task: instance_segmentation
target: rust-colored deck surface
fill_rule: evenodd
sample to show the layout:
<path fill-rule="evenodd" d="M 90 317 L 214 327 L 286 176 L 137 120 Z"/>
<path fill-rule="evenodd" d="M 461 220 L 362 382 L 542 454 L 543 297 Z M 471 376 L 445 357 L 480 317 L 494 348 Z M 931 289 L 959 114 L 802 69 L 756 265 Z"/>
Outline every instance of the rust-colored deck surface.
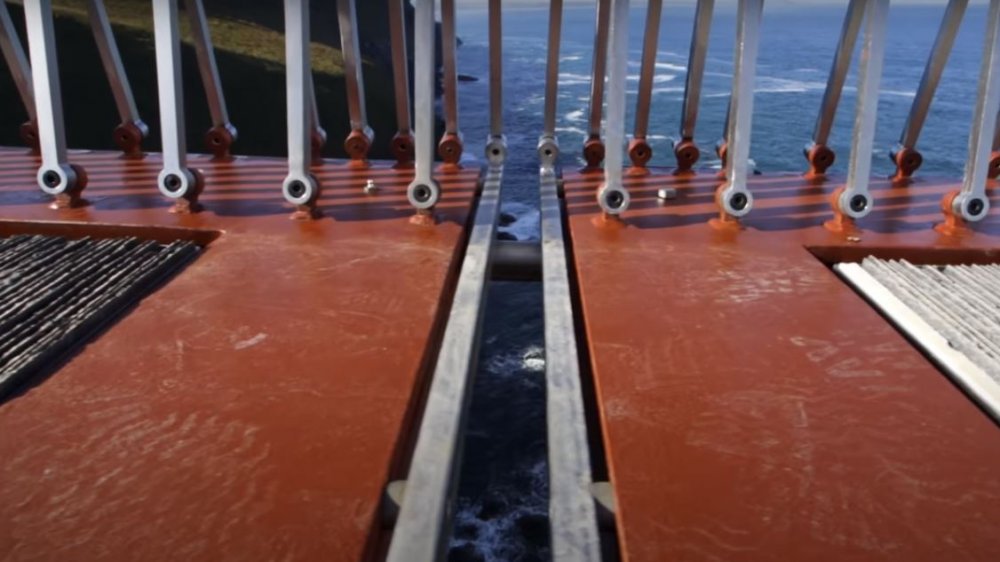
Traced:
<path fill-rule="evenodd" d="M 173 215 L 155 187 L 159 157 L 127 162 L 110 153 L 71 154 L 71 161 L 85 165 L 91 182 L 84 195 L 92 204 L 79 210 L 53 211 L 33 182 L 37 163 L 21 150 L 0 150 L 0 218 L 19 220 L 66 220 L 222 231 L 200 258 L 91 343 L 55 373 L 0 404 L 0 560 L 275 560 L 298 559 L 357 560 L 378 547 L 379 499 L 387 479 L 400 477 L 409 424 L 446 308 L 479 171 L 470 169 L 441 177 L 443 194 L 437 226 L 411 224 L 405 189 L 413 174 L 379 165 L 368 171 L 350 171 L 344 164 L 329 162 L 315 170 L 324 186 L 323 218 L 313 222 L 291 221 L 279 189 L 286 170 L 283 160 L 246 158 L 219 165 L 197 156 L 191 162 L 206 173 L 205 212 L 189 216 Z M 361 193 L 366 178 L 374 178 L 381 190 L 375 197 Z M 24 226 L 0 222 L 0 235 L 26 230 Z"/>
<path fill-rule="evenodd" d="M 1000 429 L 806 247 L 819 246 L 1000 247 L 997 190 L 993 192 L 994 211 L 973 236 L 963 241 L 942 239 L 931 227 L 942 219 L 939 203 L 946 186 L 927 181 L 892 190 L 883 180 L 874 184 L 875 210 L 859 224 L 864 230 L 855 242 L 827 231 L 820 225 L 831 216 L 828 195 L 837 184 L 814 185 L 797 176 L 752 178 L 756 205 L 738 234 L 716 231 L 706 222 L 718 213 L 712 196 L 719 180 L 708 173 L 686 182 L 665 175 L 625 180 L 634 198 L 621 229 L 600 224 L 594 194 L 601 176 L 569 172 L 565 186 L 575 264 L 611 479 L 616 493 L 618 530 L 623 558 L 632 561 L 703 560 L 1000 560 Z M 661 206 L 656 200 L 656 189 L 675 181 L 680 197 Z"/>

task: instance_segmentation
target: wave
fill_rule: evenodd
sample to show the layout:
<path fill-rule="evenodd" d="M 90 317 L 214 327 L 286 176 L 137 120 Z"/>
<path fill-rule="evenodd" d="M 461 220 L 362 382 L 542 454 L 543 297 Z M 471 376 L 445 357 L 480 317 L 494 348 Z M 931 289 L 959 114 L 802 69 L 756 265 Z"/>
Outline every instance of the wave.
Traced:
<path fill-rule="evenodd" d="M 516 217 L 514 221 L 508 225 L 500 228 L 500 232 L 505 232 L 514 236 L 519 240 L 538 240 L 540 229 L 540 215 L 539 211 L 536 207 L 513 201 L 503 204 L 502 210 Z"/>

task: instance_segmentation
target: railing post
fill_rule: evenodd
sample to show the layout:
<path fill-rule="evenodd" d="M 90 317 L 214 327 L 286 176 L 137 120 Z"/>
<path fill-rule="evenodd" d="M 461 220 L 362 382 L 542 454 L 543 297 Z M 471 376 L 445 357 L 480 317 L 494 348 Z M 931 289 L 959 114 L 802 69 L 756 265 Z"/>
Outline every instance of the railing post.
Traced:
<path fill-rule="evenodd" d="M 749 213 L 753 205 L 753 198 L 747 184 L 754 98 L 754 90 L 760 26 L 762 18 L 763 0 L 739 0 L 737 15 L 737 32 L 734 53 L 734 70 L 727 131 L 726 181 L 716 191 L 716 199 L 721 211 L 719 219 L 713 219 L 713 225 L 728 227 L 738 226 L 738 219 Z"/>
<path fill-rule="evenodd" d="M 337 10 L 347 90 L 347 97 L 351 131 L 343 144 L 353 167 L 368 167 L 367 155 L 374 140 L 374 134 L 368 124 L 366 108 L 361 56 L 358 33 L 355 0 L 337 0 Z"/>
<path fill-rule="evenodd" d="M 413 167 L 414 153 L 414 141 L 412 131 L 412 122 L 410 108 L 410 92 L 407 51 L 407 36 L 404 21 L 404 3 L 408 0 L 388 0 L 389 23 L 393 66 L 394 87 L 397 123 L 397 131 L 390 143 L 391 150 L 397 161 L 396 167 L 403 168 Z"/>
<path fill-rule="evenodd" d="M 459 129 L 457 78 L 457 40 L 455 0 L 442 0 L 441 4 L 442 80 L 443 90 L 442 94 L 445 123 L 445 131 L 438 147 L 438 153 L 444 163 L 443 169 L 448 170 L 458 169 L 463 150 L 463 139 Z"/>
<path fill-rule="evenodd" d="M 434 80 L 422 79 L 415 81 L 414 100 L 415 175 L 407 190 L 408 201 L 417 209 L 417 217 L 428 222 L 433 222 L 433 209 L 440 197 L 440 186 L 433 177 L 434 167 L 434 131 L 435 125 L 434 102 Z M 417 0 L 413 3 L 415 7 L 414 30 L 414 71 L 416 76 L 423 77 L 435 76 L 435 41 L 434 0 Z"/>
<path fill-rule="evenodd" d="M 237 130 L 230 122 L 206 16 L 202 0 L 185 0 L 191 27 L 201 77 L 212 121 L 212 126 L 205 135 L 206 146 L 216 160 L 226 160 L 231 158 L 230 147 L 237 137 Z"/>
<path fill-rule="evenodd" d="M 322 152 L 327 140 L 327 134 L 321 125 L 320 117 L 313 76 L 311 71 L 306 75 L 308 92 L 308 97 L 310 124 L 309 124 L 311 156 L 312 160 L 322 162 Z"/>
<path fill-rule="evenodd" d="M 947 234 L 961 234 L 967 232 L 968 223 L 978 222 L 987 216 L 991 205 L 985 192 L 992 148 L 1000 133 L 997 132 L 1000 109 L 1000 0 L 990 0 L 977 96 L 969 140 L 968 154 L 961 188 L 946 195 L 941 203 L 946 221 L 938 226 L 938 230 Z"/>
<path fill-rule="evenodd" d="M 817 178 L 824 177 L 827 169 L 834 163 L 837 154 L 827 145 L 839 103 L 864 14 L 864 0 L 850 0 L 845 16 L 835 56 L 831 68 L 811 142 L 806 145 L 803 152 L 810 166 L 806 176 Z"/>
<path fill-rule="evenodd" d="M 1000 178 L 1000 112 L 998 112 L 995 125 L 995 134 L 992 147 L 992 152 L 988 172 L 988 177 L 992 179 Z"/>
<path fill-rule="evenodd" d="M 489 19 L 490 111 L 490 133 L 486 142 L 485 153 L 487 160 L 493 165 L 503 164 L 506 158 L 507 148 L 506 139 L 503 132 L 503 107 L 502 100 L 503 96 L 502 29 L 502 0 L 489 0 Z"/>
<path fill-rule="evenodd" d="M 42 163 L 37 175 L 38 184 L 42 191 L 55 197 L 55 207 L 74 207 L 83 204 L 81 194 L 86 185 L 87 176 L 82 168 L 67 161 L 64 121 L 51 0 L 36 0 L 25 3 L 24 7 L 29 48 L 31 73 Z"/>
<path fill-rule="evenodd" d="M 676 173 L 681 175 L 689 173 L 700 158 L 700 151 L 695 143 L 694 136 L 698 114 L 710 32 L 714 9 L 714 0 L 698 0 L 696 10 L 688 61 L 679 140 L 673 142 L 673 149 L 677 163 Z"/>
<path fill-rule="evenodd" d="M 310 171 L 315 107 L 311 76 L 310 53 L 310 15 L 309 0 L 284 0 L 285 24 L 286 80 L 288 143 L 288 161 L 289 171 L 282 185 L 282 191 L 285 199 L 296 207 L 293 219 L 308 219 L 319 215 L 316 206 L 321 187 L 317 179 Z"/>
<path fill-rule="evenodd" d="M 596 171 L 605 157 L 605 146 L 601 139 L 601 131 L 602 111 L 604 100 L 604 90 L 607 71 L 606 67 L 608 50 L 608 40 L 611 0 L 598 0 L 592 65 L 590 99 L 588 125 L 588 137 L 584 144 L 583 155 L 586 162 L 586 169 Z"/>
<path fill-rule="evenodd" d="M 114 142 L 127 157 L 136 158 L 142 156 L 141 142 L 149 135 L 149 129 L 140 117 L 134 99 L 133 93 L 121 59 L 120 53 L 109 20 L 103 0 L 88 0 L 88 15 L 99 53 L 116 105 L 120 121 L 113 133 Z"/>
<path fill-rule="evenodd" d="M 39 144 L 34 97 L 31 84 L 32 80 L 30 65 L 12 21 L 5 1 L 0 1 L 0 50 L 10 71 L 25 110 L 28 116 L 28 120 L 20 126 L 19 132 L 23 142 L 35 152 L 39 153 Z"/>
<path fill-rule="evenodd" d="M 646 24 L 644 32 L 644 40 L 637 97 L 633 137 L 629 144 L 628 154 L 632 164 L 631 173 L 638 174 L 648 173 L 647 165 L 653 154 L 652 150 L 646 138 L 648 130 L 653 83 L 662 9 L 662 0 L 649 0 L 647 7 Z"/>
<path fill-rule="evenodd" d="M 896 166 L 894 181 L 905 181 L 920 167 L 923 161 L 922 154 L 915 148 L 943 71 L 945 68 L 961 23 L 968 4 L 968 0 L 950 0 L 948 4 L 932 49 L 927 61 L 918 90 L 915 96 L 906 122 L 902 131 L 898 145 L 890 152 L 890 158 Z"/>
<path fill-rule="evenodd" d="M 860 57 L 858 97 L 855 114 L 852 144 L 846 185 L 834 191 L 831 200 L 835 217 L 826 223 L 827 228 L 835 232 L 850 233 L 856 229 L 854 222 L 870 213 L 873 205 L 869 187 L 880 84 L 883 66 L 889 0 L 865 0 L 865 21 L 864 42 Z"/>
<path fill-rule="evenodd" d="M 548 169 L 554 169 L 559 153 L 558 140 L 555 133 L 558 96 L 559 59 L 561 35 L 563 0 L 550 0 L 549 22 L 543 119 L 543 130 L 539 140 L 537 149 L 542 167 Z"/>
<path fill-rule="evenodd" d="M 180 53 L 180 35 L 177 0 L 153 0 L 153 14 L 155 34 L 155 48 L 162 145 L 163 167 L 158 177 L 158 187 L 161 193 L 176 202 L 171 212 L 190 212 L 198 209 L 197 199 L 203 187 L 202 175 L 187 167 L 186 140 L 182 75 Z"/>
<path fill-rule="evenodd" d="M 630 196 L 623 182 L 623 170 L 625 131 L 625 115 L 628 43 L 628 24 L 629 0 L 612 0 L 608 46 L 610 51 L 610 59 L 608 77 L 608 110 L 606 126 L 607 151 L 604 160 L 604 182 L 598 187 L 597 200 L 606 218 L 618 216 L 629 208 Z M 594 76 L 594 81 L 603 80 L 603 76 Z"/>

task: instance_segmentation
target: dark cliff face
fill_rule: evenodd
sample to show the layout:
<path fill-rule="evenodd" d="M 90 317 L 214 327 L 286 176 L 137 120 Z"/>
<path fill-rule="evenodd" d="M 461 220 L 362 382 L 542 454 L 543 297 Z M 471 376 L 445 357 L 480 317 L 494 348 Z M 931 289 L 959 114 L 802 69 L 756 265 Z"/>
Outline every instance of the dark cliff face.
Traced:
<path fill-rule="evenodd" d="M 284 25 L 283 2 L 252 0 L 213 0 L 205 4 L 217 49 L 216 55 L 231 120 L 240 133 L 233 149 L 237 154 L 283 156 L 287 153 L 283 29 Z M 56 0 L 55 21 L 68 141 L 70 148 L 115 149 L 110 136 L 119 119 L 80 0 Z M 385 0 L 357 1 L 360 43 L 362 47 L 368 116 L 376 136 L 370 157 L 389 158 L 388 143 L 396 129 L 389 31 Z M 105 0 L 140 113 L 150 128 L 150 137 L 142 144 L 146 150 L 155 151 L 160 147 L 151 11 L 149 0 Z M 346 157 L 342 144 L 349 131 L 344 77 L 338 73 L 340 43 L 335 1 L 313 2 L 311 9 L 315 78 L 321 122 L 328 135 L 325 157 Z M 182 52 L 188 146 L 189 152 L 205 152 L 203 136 L 211 124 L 192 45 L 185 41 Z M 9 73 L 0 70 L 0 145 L 19 146 L 18 126 L 27 118 Z M 22 7 L 10 4 L 11 15 L 24 42 Z M 412 24 L 413 7 L 404 2 L 408 26 Z M 412 37 L 408 37 L 411 71 L 412 85 Z M 317 55 L 333 60 L 316 60 Z"/>

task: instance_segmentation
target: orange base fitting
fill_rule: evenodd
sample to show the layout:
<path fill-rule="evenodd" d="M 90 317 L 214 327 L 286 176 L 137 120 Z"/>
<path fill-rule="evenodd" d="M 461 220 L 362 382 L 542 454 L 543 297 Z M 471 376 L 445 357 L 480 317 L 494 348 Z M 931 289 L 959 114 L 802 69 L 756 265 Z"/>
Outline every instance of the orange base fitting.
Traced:
<path fill-rule="evenodd" d="M 948 193 L 942 198 L 941 207 L 945 219 L 943 223 L 935 225 L 934 229 L 938 232 L 946 236 L 957 237 L 963 237 L 968 236 L 974 233 L 968 222 L 954 212 L 953 204 L 955 199 L 960 193 L 957 189 Z"/>
<path fill-rule="evenodd" d="M 349 158 L 349 166 L 356 169 L 369 168 L 368 155 L 372 143 L 372 139 L 363 131 L 359 130 L 352 130 L 344 142 L 344 148 Z"/>
<path fill-rule="evenodd" d="M 919 151 L 913 148 L 903 148 L 898 151 L 890 155 L 896 166 L 896 171 L 891 179 L 896 185 L 904 185 L 908 183 L 912 176 L 922 164 L 923 160 L 922 156 Z"/>
<path fill-rule="evenodd" d="M 438 221 L 437 216 L 432 209 L 417 209 L 414 215 L 409 219 L 409 223 L 420 226 L 432 226 L 436 225 Z"/>
<path fill-rule="evenodd" d="M 393 167 L 397 169 L 408 169 L 413 167 L 414 163 L 414 140 L 412 134 L 408 133 L 397 132 L 390 142 L 390 150 L 396 159 L 396 163 Z"/>
<path fill-rule="evenodd" d="M 842 186 L 838 188 L 831 194 L 830 201 L 834 213 L 834 217 L 824 223 L 824 228 L 833 233 L 851 236 L 856 236 L 861 233 L 861 229 L 857 225 L 853 218 L 843 213 L 840 207 L 840 199 L 846 188 Z"/>
<path fill-rule="evenodd" d="M 113 135 L 114 142 L 122 152 L 125 158 L 143 158 L 143 153 L 141 145 L 144 136 L 143 131 L 134 123 L 130 122 L 126 122 L 118 125 L 115 129 Z"/>
<path fill-rule="evenodd" d="M 595 136 L 590 138 L 584 143 L 583 154 L 586 165 L 584 169 L 586 171 L 598 170 L 605 157 L 605 147 L 603 142 L 599 137 Z"/>
<path fill-rule="evenodd" d="M 445 133 L 440 141 L 438 145 L 438 154 L 443 162 L 442 170 L 448 172 L 456 171 L 461 169 L 460 161 L 464 150 L 461 136 L 457 133 Z"/>
<path fill-rule="evenodd" d="M 323 158 L 322 151 L 326 143 L 327 138 L 325 130 L 321 128 L 314 128 L 310 136 L 311 152 L 311 159 L 315 162 L 321 162 Z"/>
<path fill-rule="evenodd" d="M 808 178 L 824 178 L 829 167 L 832 166 L 836 159 L 836 153 L 826 145 L 816 144 L 807 150 L 805 155 L 809 164 L 809 168 L 805 175 Z"/>
<path fill-rule="evenodd" d="M 645 138 L 635 138 L 630 141 L 628 149 L 628 154 L 632 164 L 627 173 L 630 175 L 646 175 L 650 173 L 646 166 L 652 157 L 653 151 Z"/>
<path fill-rule="evenodd" d="M 992 152 L 988 170 L 988 178 L 992 179 L 996 179 L 1000 178 L 1000 150 Z"/>
<path fill-rule="evenodd" d="M 726 189 L 726 185 L 722 184 L 715 190 L 714 197 L 716 204 L 720 208 L 719 216 L 709 220 L 709 225 L 716 230 L 728 232 L 737 232 L 745 229 L 739 218 L 729 214 L 724 209 L 722 198 L 723 193 Z M 722 144 L 721 152 L 725 155 L 725 146 Z"/>
<path fill-rule="evenodd" d="M 721 168 L 717 176 L 720 178 L 725 178 L 726 172 L 727 161 L 728 151 L 728 147 L 727 142 L 722 141 L 716 145 L 716 153 L 721 162 Z"/>
<path fill-rule="evenodd" d="M 214 126 L 207 131 L 205 135 L 205 143 L 208 150 L 213 156 L 213 160 L 224 161 L 228 161 L 232 159 L 230 149 L 236 137 L 236 130 L 230 123 Z"/>
<path fill-rule="evenodd" d="M 32 154 L 40 154 L 40 149 L 37 125 L 34 121 L 25 121 L 19 128 L 19 135 L 25 145 L 26 146 L 31 149 Z"/>
<path fill-rule="evenodd" d="M 170 208 L 169 212 L 175 214 L 183 215 L 192 214 L 200 212 L 203 208 L 198 199 L 204 189 L 205 182 L 203 173 L 200 170 L 194 169 L 190 171 L 194 177 L 194 186 L 187 194 L 175 200 L 174 205 Z"/>
<path fill-rule="evenodd" d="M 674 175 L 689 175 L 693 174 L 693 167 L 700 158 L 700 151 L 692 139 L 683 139 L 674 146 L 674 152 L 677 164 Z"/>
<path fill-rule="evenodd" d="M 56 195 L 53 202 L 49 207 L 53 209 L 67 209 L 84 207 L 90 204 L 88 201 L 82 198 L 82 192 L 86 188 L 88 181 L 88 177 L 84 168 L 76 164 L 69 164 L 76 176 L 76 182 L 72 189 L 60 194 Z"/>

